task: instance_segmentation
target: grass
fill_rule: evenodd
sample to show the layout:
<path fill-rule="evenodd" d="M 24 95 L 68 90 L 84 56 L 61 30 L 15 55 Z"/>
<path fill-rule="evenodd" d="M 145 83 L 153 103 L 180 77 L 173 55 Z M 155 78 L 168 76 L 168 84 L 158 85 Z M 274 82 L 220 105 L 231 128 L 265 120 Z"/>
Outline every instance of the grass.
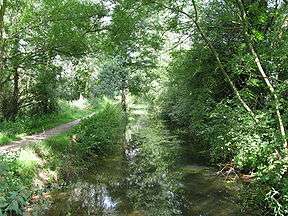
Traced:
<path fill-rule="evenodd" d="M 62 163 L 68 164 L 65 159 L 68 154 L 67 150 L 70 142 L 69 137 L 69 133 L 66 133 L 53 137 L 45 141 L 40 142 L 30 146 L 12 155 L 4 155 L 0 156 L 0 215 L 22 215 L 25 205 L 26 207 L 33 194 L 41 193 L 45 188 L 47 186 L 57 182 L 58 178 L 57 176 L 60 171 L 59 167 L 61 167 Z"/>
<path fill-rule="evenodd" d="M 32 117 L 22 117 L 17 119 L 13 122 L 4 122 L 0 123 L 0 146 L 7 144 L 12 141 L 20 139 L 24 136 L 36 133 L 71 121 L 82 117 L 92 112 L 89 109 L 75 106 L 74 104 L 69 104 L 64 102 L 60 102 L 60 106 L 61 108 L 58 112 L 50 114 Z"/>
<path fill-rule="evenodd" d="M 32 144 L 17 152 L 12 154 L 0 156 L 0 216 L 5 215 L 23 215 L 25 206 L 33 208 L 35 197 L 41 197 L 45 192 L 49 193 L 53 188 L 57 188 L 61 185 L 74 179 L 82 176 L 84 172 L 95 167 L 95 163 L 97 156 L 92 155 L 88 158 L 82 157 L 87 154 L 81 143 L 76 143 L 74 138 L 79 129 L 76 128 L 70 131 L 50 138 L 44 141 Z M 83 116 L 83 110 L 80 111 L 70 107 L 65 107 L 66 112 L 50 115 L 50 120 L 46 115 L 39 123 L 35 122 L 29 131 L 35 132 L 35 123 L 39 129 L 47 126 L 51 127 L 64 121 L 69 120 Z M 99 104 L 97 115 L 103 116 L 103 110 Z M 111 128 L 104 124 L 105 128 L 102 126 L 103 133 Z M 16 122 L 9 127 L 15 128 Z M 92 134 L 86 134 L 85 138 L 90 137 Z M 106 122 L 107 118 L 102 118 L 101 121 Z M 85 111 L 86 115 L 93 111 Z M 17 130 L 18 134 L 23 131 Z M 30 125 L 25 122 L 25 126 Z M 95 136 L 94 131 L 91 132 Z"/>

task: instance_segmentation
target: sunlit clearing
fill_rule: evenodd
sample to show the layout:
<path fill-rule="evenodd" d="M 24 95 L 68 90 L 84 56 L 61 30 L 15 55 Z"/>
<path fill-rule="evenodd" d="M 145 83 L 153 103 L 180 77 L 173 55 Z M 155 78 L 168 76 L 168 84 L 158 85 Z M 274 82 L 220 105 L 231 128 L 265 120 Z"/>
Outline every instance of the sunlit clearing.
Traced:
<path fill-rule="evenodd" d="M 70 102 L 72 106 L 76 107 L 80 109 L 84 109 L 87 108 L 88 104 L 87 98 L 86 100 L 81 94 L 80 97 L 78 100 L 73 100 L 75 101 Z"/>
<path fill-rule="evenodd" d="M 29 149 L 25 150 L 23 150 L 21 151 L 17 160 L 18 163 L 24 168 L 33 168 L 33 167 L 41 162 L 41 160 L 35 153 L 35 152 Z"/>

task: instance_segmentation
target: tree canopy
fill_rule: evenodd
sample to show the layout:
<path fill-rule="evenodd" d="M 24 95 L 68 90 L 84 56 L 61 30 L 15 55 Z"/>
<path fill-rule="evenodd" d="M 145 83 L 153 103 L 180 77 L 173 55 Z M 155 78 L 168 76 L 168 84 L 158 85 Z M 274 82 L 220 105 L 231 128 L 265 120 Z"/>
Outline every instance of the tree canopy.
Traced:
<path fill-rule="evenodd" d="M 287 175 L 288 87 L 288 5 L 286 0 L 194 0 L 188 1 L 150 0 L 0 0 L 0 121 L 14 121 L 24 116 L 39 116 L 57 111 L 59 107 L 59 99 L 70 101 L 83 96 L 93 101 L 104 96 L 120 102 L 124 112 L 128 114 L 131 101 L 144 101 L 153 111 L 157 111 L 157 118 L 176 131 L 181 131 L 194 142 L 195 154 L 203 160 L 208 159 L 212 165 L 224 166 L 229 163 L 240 173 L 254 177 L 256 183 L 252 193 L 257 193 L 255 188 L 260 187 L 263 193 L 257 194 L 259 202 L 275 215 L 286 215 L 288 211 Z M 272 194 L 277 190 L 277 198 Z"/>

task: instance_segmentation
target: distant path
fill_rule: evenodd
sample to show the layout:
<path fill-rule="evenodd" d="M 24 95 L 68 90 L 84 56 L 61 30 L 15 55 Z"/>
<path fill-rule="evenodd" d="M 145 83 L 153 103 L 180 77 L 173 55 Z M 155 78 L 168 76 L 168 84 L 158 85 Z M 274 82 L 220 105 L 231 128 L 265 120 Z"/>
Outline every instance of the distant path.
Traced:
<path fill-rule="evenodd" d="M 1 146 L 0 147 L 0 155 L 15 152 L 28 145 L 28 144 L 35 143 L 35 142 L 45 140 L 53 136 L 55 136 L 65 132 L 72 128 L 80 123 L 80 119 L 74 121 L 64 124 L 63 124 L 54 128 L 46 130 L 40 133 L 36 133 L 36 134 L 23 137 L 22 139 L 17 141 L 13 141 L 7 145 Z"/>

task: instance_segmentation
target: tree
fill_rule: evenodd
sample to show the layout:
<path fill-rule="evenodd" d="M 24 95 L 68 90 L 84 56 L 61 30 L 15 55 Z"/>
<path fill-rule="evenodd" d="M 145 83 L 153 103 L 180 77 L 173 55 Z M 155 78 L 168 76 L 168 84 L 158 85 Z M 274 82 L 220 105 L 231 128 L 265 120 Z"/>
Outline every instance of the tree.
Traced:
<path fill-rule="evenodd" d="M 270 80 L 272 79 L 268 77 L 268 76 L 263 67 L 258 54 L 257 53 L 251 40 L 251 36 L 249 35 L 249 31 L 248 27 L 249 25 L 247 15 L 242 0 L 238 0 L 239 9 L 241 13 L 241 19 L 243 26 L 243 30 L 245 35 L 246 41 L 251 53 L 255 59 L 255 62 L 263 80 L 265 81 L 265 83 L 271 94 L 274 99 L 275 112 L 277 116 L 278 124 L 279 122 L 279 127 L 283 141 L 283 144 L 284 148 L 288 148 L 287 144 L 285 128 L 283 123 L 282 116 L 280 112 L 280 107 L 281 105 L 279 101 L 278 96 Z M 268 8 L 268 6 L 267 2 L 264 2 L 264 7 Z"/>
<path fill-rule="evenodd" d="M 42 105 L 44 106 L 40 110 L 55 110 L 55 106 L 53 109 L 47 109 L 47 106 L 53 105 L 54 107 L 56 98 L 48 98 L 53 95 L 56 96 L 57 88 L 44 88 L 35 88 L 35 85 L 45 85 L 42 81 L 46 79 L 58 83 L 57 75 L 51 80 L 49 69 L 55 69 L 55 62 L 59 56 L 71 58 L 80 58 L 96 47 L 91 45 L 98 37 L 102 29 L 101 19 L 106 15 L 106 9 L 101 3 L 85 2 L 76 0 L 70 1 L 63 0 L 59 1 L 52 0 L 42 1 L 24 1 L 20 0 L 11 2 L 4 1 L 3 8 L 1 5 L 1 15 L 6 11 L 5 36 L 5 44 L 1 42 L 2 50 L 5 50 L 5 56 L 1 56 L 1 85 L 0 100 L 2 116 L 6 119 L 15 119 L 20 112 L 26 112 Z M 1 32 L 3 32 L 4 19 L 1 23 Z M 45 76 L 46 73 L 47 77 L 38 79 L 39 77 Z M 46 102 L 42 103 L 46 96 Z M 42 91 L 46 89 L 46 94 Z M 70 11 L 74 11 L 72 15 Z M 50 94 L 51 90 L 54 93 Z M 47 102 L 52 102 L 48 105 Z M 35 91 L 38 89 L 40 92 Z"/>

